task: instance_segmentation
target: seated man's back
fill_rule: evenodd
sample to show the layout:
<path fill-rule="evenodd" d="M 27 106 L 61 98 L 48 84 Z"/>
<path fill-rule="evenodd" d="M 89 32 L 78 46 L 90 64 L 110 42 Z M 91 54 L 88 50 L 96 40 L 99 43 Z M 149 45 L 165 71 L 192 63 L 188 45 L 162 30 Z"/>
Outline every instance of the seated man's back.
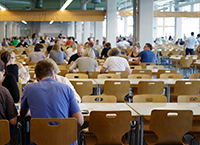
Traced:
<path fill-rule="evenodd" d="M 142 51 L 139 55 L 138 57 L 141 57 L 141 60 L 139 61 L 146 63 L 144 62 L 154 63 L 156 59 L 156 54 L 150 50 L 144 50 L 146 51 Z"/>

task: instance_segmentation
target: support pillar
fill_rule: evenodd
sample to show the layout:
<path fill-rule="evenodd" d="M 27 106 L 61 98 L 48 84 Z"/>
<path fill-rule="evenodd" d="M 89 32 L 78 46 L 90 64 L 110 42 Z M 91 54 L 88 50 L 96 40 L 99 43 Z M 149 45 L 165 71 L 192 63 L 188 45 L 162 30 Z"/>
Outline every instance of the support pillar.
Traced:
<path fill-rule="evenodd" d="M 71 36 L 75 37 L 75 25 L 74 21 L 72 21 L 68 23 L 68 35 L 67 33 L 68 37 Z"/>
<path fill-rule="evenodd" d="M 107 0 L 106 3 L 107 4 L 106 7 L 107 12 L 106 13 L 106 20 L 107 18 L 106 25 L 106 41 L 111 43 L 112 48 L 113 47 L 116 47 L 116 9 L 117 11 L 116 7 L 117 3 L 116 0 Z"/>
<path fill-rule="evenodd" d="M 128 17 L 125 17 L 123 18 L 124 22 L 124 36 L 129 36 L 128 29 L 129 25 L 128 27 Z"/>
<path fill-rule="evenodd" d="M 12 26 L 12 32 L 13 36 L 17 36 L 17 23 L 15 21 Z"/>
<path fill-rule="evenodd" d="M 175 40 L 179 40 L 177 39 L 182 38 L 183 34 L 182 33 L 182 18 L 175 18 Z M 180 8 L 175 8 L 175 11 L 180 11 Z M 180 4 L 178 3 L 180 2 L 175 2 L 176 5 Z"/>
<path fill-rule="evenodd" d="M 12 23 L 13 22 L 9 21 L 7 23 L 7 38 L 9 38 L 13 36 L 12 32 L 13 26 L 12 28 Z"/>
<path fill-rule="evenodd" d="M 6 22 L 2 21 L 0 23 L 0 31 L 1 29 L 0 38 L 1 43 L 4 37 L 5 39 L 5 23 Z"/>
<path fill-rule="evenodd" d="M 82 40 L 82 23 L 80 22 L 76 22 L 76 38 L 78 42 L 79 43 L 83 43 Z"/>
<path fill-rule="evenodd" d="M 17 29 L 17 36 L 20 37 L 21 36 L 20 31 L 20 24 L 18 22 Z"/>
<path fill-rule="evenodd" d="M 83 43 L 87 42 L 89 40 L 87 40 L 90 36 L 90 22 L 88 21 L 86 22 L 85 20 L 84 25 L 83 38 Z"/>

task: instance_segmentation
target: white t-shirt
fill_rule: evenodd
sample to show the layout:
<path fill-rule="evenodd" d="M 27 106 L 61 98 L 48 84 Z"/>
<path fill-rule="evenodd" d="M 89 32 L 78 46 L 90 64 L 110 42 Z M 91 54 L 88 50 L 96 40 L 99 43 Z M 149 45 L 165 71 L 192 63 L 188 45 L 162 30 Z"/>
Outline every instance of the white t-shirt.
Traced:
<path fill-rule="evenodd" d="M 192 37 L 189 37 L 185 40 L 187 41 L 186 48 L 193 49 L 194 49 L 194 46 L 197 41 L 195 37 L 191 36 Z"/>
<path fill-rule="evenodd" d="M 129 68 L 130 68 L 128 62 L 125 58 L 117 56 L 111 56 L 107 58 L 103 66 L 103 67 L 107 68 L 108 71 L 126 71 L 127 66 Z"/>
<path fill-rule="evenodd" d="M 70 57 L 75 54 L 77 53 L 77 49 L 76 48 L 73 52 L 73 48 L 68 48 L 66 51 L 66 52 L 68 56 L 69 57 Z"/>

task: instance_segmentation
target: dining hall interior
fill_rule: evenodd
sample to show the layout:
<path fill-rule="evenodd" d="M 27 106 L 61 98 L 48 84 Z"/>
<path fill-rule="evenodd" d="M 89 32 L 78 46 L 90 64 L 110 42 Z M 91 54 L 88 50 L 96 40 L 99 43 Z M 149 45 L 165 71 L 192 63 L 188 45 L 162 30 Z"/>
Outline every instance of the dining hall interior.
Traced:
<path fill-rule="evenodd" d="M 200 0 L 58 0 L 0 0 L 0 101 L 0 145 L 60 145 L 64 144 L 71 145 L 116 145 L 120 144 L 139 145 L 166 144 L 171 145 L 179 144 L 198 145 L 200 141 L 200 13 Z"/>

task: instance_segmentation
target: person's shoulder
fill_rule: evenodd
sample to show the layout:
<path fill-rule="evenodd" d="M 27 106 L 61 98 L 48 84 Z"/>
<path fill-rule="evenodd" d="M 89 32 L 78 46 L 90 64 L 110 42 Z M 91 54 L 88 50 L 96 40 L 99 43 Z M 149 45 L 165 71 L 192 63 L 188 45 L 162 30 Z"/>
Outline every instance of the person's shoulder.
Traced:
<path fill-rule="evenodd" d="M 15 80 L 15 77 L 11 74 L 6 74 L 6 77 L 4 77 L 8 80 Z"/>
<path fill-rule="evenodd" d="M 3 86 L 0 86 L 0 93 L 3 94 L 1 93 L 9 94 L 9 93 L 8 89 Z"/>

